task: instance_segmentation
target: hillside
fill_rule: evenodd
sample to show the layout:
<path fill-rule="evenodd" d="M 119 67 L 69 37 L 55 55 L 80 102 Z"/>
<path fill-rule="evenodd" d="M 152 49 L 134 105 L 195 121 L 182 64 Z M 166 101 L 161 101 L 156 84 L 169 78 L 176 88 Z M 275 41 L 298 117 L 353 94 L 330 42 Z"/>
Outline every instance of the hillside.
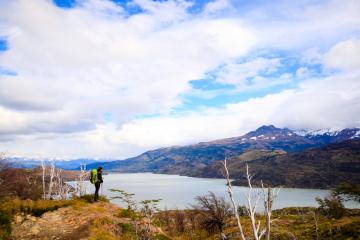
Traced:
<path fill-rule="evenodd" d="M 0 211 L 8 212 L 11 210 L 16 213 L 11 217 L 11 227 L 7 227 L 10 236 L 2 235 L 1 231 L 7 229 L 2 221 L 0 225 L 0 239 L 5 239 L 40 240 L 44 239 L 75 240 L 84 239 L 95 240 L 106 239 L 110 240 L 121 239 L 136 239 L 138 235 L 139 239 L 145 236 L 152 236 L 146 239 L 170 239 L 163 235 L 161 228 L 151 225 L 147 226 L 144 218 L 135 221 L 127 215 L 127 211 L 118 207 L 119 206 L 109 203 L 106 199 L 96 203 L 90 203 L 83 199 L 61 200 L 56 201 L 44 200 L 30 201 L 32 200 L 7 199 L 8 203 L 4 200 L 0 202 Z M 147 234 L 139 232 L 146 227 Z M 135 230 L 137 226 L 139 233 L 136 235 Z M 13 206 L 6 206 L 10 204 Z"/>
<path fill-rule="evenodd" d="M 300 152 L 307 148 L 316 147 L 322 145 L 317 142 L 296 134 L 288 129 L 281 129 L 271 126 L 263 126 L 252 132 L 247 133 L 243 136 L 206 142 L 185 146 L 179 146 L 164 148 L 148 151 L 136 157 L 118 161 L 108 162 L 101 163 L 105 169 L 112 171 L 129 172 L 142 172 L 147 171 L 152 172 L 171 173 L 189 175 L 193 175 L 192 171 L 207 166 L 215 161 L 221 160 L 225 157 L 237 156 L 249 150 L 272 150 L 279 149 L 288 152 Z M 90 164 L 89 167 L 95 167 L 98 163 L 94 164 Z"/>
<path fill-rule="evenodd" d="M 251 171 L 254 176 L 253 181 L 259 183 L 260 179 L 266 184 L 274 186 L 296 187 L 303 188 L 333 188 L 337 186 L 342 182 L 350 182 L 356 184 L 360 184 L 360 140 L 350 140 L 339 143 L 334 143 L 318 149 L 310 149 L 301 153 L 285 154 L 263 157 L 252 161 L 233 158 L 230 166 L 232 170 L 232 177 L 236 178 L 235 185 L 245 185 L 244 172 L 245 164 L 248 164 Z M 221 176 L 221 173 L 207 170 L 202 172 L 204 176 L 215 174 L 211 176 Z M 215 170 L 214 166 L 212 169 Z"/>
<path fill-rule="evenodd" d="M 172 174 L 177 174 L 198 177 L 222 177 L 217 163 L 227 157 L 234 159 L 238 159 L 232 167 L 237 178 L 241 176 L 237 169 L 241 169 L 243 161 L 257 160 L 260 166 L 253 170 L 264 172 L 263 173 L 264 180 L 272 184 L 281 184 L 288 187 L 306 187 L 310 188 L 314 187 L 319 188 L 331 187 L 346 177 L 337 176 L 337 172 L 342 169 L 344 165 L 340 169 L 337 167 L 330 171 L 316 166 L 319 164 L 326 164 L 327 159 L 337 162 L 339 156 L 345 156 L 353 162 L 357 160 L 360 155 L 354 149 L 348 150 L 343 149 L 340 154 L 336 151 L 325 151 L 323 147 L 330 143 L 335 143 L 345 141 L 349 139 L 355 140 L 359 138 L 359 129 L 357 128 L 332 132 L 326 131 L 313 131 L 300 133 L 286 128 L 277 128 L 271 125 L 269 126 L 263 126 L 242 136 L 200 143 L 187 146 L 181 146 L 162 148 L 146 152 L 136 157 L 125 160 L 91 164 L 87 167 L 93 168 L 101 164 L 107 171 L 128 172 L 148 172 Z M 310 174 L 307 170 L 310 169 L 317 172 L 311 173 L 316 178 L 323 178 L 327 180 L 320 184 L 319 181 L 306 181 L 306 176 L 302 179 L 289 177 L 285 182 L 277 179 L 276 171 L 284 170 L 284 165 L 291 168 L 299 169 L 298 171 Z M 281 163 L 273 162 L 272 159 L 282 159 Z M 335 177 L 326 175 L 328 172 L 335 175 Z M 297 162 L 301 158 L 305 158 L 304 162 Z M 332 145 L 327 148 L 331 148 L 338 145 Z M 274 177 L 265 177 L 266 174 Z M 289 165 L 287 161 L 294 163 Z M 344 142 L 345 145 L 350 142 Z"/>

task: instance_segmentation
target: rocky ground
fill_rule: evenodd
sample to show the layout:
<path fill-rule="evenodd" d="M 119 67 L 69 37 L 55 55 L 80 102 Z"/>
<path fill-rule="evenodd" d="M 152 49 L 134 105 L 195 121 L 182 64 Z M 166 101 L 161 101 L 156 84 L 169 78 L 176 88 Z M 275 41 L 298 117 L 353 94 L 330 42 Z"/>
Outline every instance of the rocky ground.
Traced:
<path fill-rule="evenodd" d="M 118 239 L 125 233 L 121 226 L 134 224 L 131 219 L 119 217 L 116 216 L 121 210 L 115 205 L 104 202 L 97 202 L 99 203 L 77 205 L 68 207 L 61 208 L 55 211 L 45 213 L 40 217 L 36 217 L 29 215 L 16 215 L 12 227 L 11 239 L 18 240 L 54 239 L 58 240 L 101 239 Z M 152 231 L 155 233 L 161 230 L 153 227 Z"/>

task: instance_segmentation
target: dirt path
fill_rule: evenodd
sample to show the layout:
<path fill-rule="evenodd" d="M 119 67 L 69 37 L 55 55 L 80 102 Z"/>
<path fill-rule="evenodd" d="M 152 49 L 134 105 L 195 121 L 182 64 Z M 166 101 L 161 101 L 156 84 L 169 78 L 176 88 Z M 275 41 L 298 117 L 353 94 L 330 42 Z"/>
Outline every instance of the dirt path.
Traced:
<path fill-rule="evenodd" d="M 90 233 L 89 227 L 95 219 L 101 219 L 106 218 L 111 219 L 115 223 L 126 222 L 130 221 L 127 219 L 114 217 L 114 213 L 120 209 L 116 206 L 109 203 L 99 202 L 99 203 L 79 205 L 62 208 L 52 212 L 45 213 L 39 218 L 31 216 L 21 216 L 19 215 L 15 217 L 15 221 L 12 227 L 12 239 L 17 240 L 23 239 L 24 240 L 47 239 L 54 239 L 63 240 L 67 239 L 71 240 L 88 239 Z"/>

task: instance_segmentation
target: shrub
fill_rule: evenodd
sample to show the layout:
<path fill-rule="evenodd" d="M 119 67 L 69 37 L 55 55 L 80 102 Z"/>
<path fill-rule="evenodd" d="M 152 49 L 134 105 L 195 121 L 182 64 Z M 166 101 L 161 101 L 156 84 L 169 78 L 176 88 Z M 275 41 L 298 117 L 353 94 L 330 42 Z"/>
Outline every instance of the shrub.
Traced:
<path fill-rule="evenodd" d="M 337 233 L 337 238 L 335 239 L 359 239 L 360 237 L 360 221 L 358 220 L 340 227 L 338 232 Z"/>
<path fill-rule="evenodd" d="M 0 172 L 0 198 L 9 197 L 16 197 L 22 199 L 29 199 L 36 200 L 42 198 L 42 188 L 41 179 L 36 169 L 21 169 L 7 168 L 3 168 Z"/>
<path fill-rule="evenodd" d="M 194 206 L 199 212 L 201 216 L 200 220 L 202 226 L 209 232 L 207 233 L 212 233 L 218 231 L 222 234 L 228 218 L 232 215 L 230 204 L 226 202 L 224 198 L 216 196 L 213 192 L 209 192 L 209 194 L 204 196 L 198 196 L 195 198 L 198 204 Z"/>
<path fill-rule="evenodd" d="M 330 217 L 338 219 L 344 216 L 346 212 L 346 210 L 344 206 L 341 202 L 339 198 L 334 196 L 332 196 L 324 199 L 316 198 L 316 200 L 319 204 L 320 205 L 318 209 L 319 212 L 324 215 L 328 217 Z"/>
<path fill-rule="evenodd" d="M 134 229 L 133 225 L 126 223 L 119 223 L 119 227 L 120 227 L 122 233 L 125 234 L 130 234 L 128 233 L 132 234 L 135 233 L 135 227 Z"/>
<path fill-rule="evenodd" d="M 355 201 L 360 202 L 360 184 L 354 184 L 346 183 L 342 183 L 340 186 L 335 189 L 334 194 L 340 198 L 342 200 L 348 201 L 351 200 Z"/>
<path fill-rule="evenodd" d="M 82 200 L 89 203 L 93 203 L 94 201 L 94 194 L 87 194 L 76 198 L 77 199 Z M 100 201 L 105 202 L 109 202 L 109 201 L 105 196 L 101 195 L 100 195 L 98 199 Z"/>
<path fill-rule="evenodd" d="M 238 206 L 238 210 L 239 216 L 247 216 L 247 210 L 246 206 Z"/>
<path fill-rule="evenodd" d="M 0 211 L 0 239 L 6 239 L 10 236 L 11 232 L 11 224 L 12 216 L 6 213 L 4 213 Z"/>
<path fill-rule="evenodd" d="M 154 240 L 170 240 L 172 239 L 162 234 L 158 234 L 154 236 L 153 239 Z"/>

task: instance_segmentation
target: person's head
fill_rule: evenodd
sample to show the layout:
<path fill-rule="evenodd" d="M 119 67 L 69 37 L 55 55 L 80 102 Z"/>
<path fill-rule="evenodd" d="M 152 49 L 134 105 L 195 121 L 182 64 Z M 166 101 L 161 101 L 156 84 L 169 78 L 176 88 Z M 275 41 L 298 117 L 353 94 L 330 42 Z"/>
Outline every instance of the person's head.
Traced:
<path fill-rule="evenodd" d="M 103 170 L 102 166 L 99 166 L 97 170 L 98 172 L 102 172 L 102 168 Z"/>

